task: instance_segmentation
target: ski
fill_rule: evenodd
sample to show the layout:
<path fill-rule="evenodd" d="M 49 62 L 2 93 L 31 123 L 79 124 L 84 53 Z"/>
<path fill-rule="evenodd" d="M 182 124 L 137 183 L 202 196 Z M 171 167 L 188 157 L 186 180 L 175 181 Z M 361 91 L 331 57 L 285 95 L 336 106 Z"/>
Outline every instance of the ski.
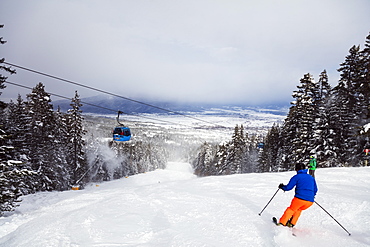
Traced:
<path fill-rule="evenodd" d="M 280 225 L 283 226 L 285 225 L 280 224 L 275 216 L 274 218 L 273 216 L 272 220 L 275 225 L 280 226 Z M 296 237 L 296 234 L 292 231 L 294 230 L 290 228 L 292 232 L 292 235 Z"/>
<path fill-rule="evenodd" d="M 273 217 L 272 219 L 273 223 L 276 223 L 274 224 L 279 225 L 278 221 L 276 217 Z"/>

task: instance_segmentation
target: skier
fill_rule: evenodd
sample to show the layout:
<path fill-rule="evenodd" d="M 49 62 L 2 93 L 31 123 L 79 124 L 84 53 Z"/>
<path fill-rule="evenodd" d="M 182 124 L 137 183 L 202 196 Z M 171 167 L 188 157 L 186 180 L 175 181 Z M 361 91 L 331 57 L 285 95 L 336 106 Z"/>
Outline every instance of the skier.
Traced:
<path fill-rule="evenodd" d="M 281 183 L 278 187 L 283 190 L 286 191 L 292 190 L 295 186 L 295 195 L 292 201 L 290 206 L 286 209 L 283 215 L 280 219 L 278 224 L 276 219 L 274 219 L 278 225 L 282 225 L 290 227 L 294 227 L 295 226 L 302 211 L 307 209 L 313 204 L 315 196 L 318 190 L 315 178 L 307 174 L 307 170 L 303 164 L 297 164 L 295 167 L 297 174 L 292 177 L 287 185 Z"/>
<path fill-rule="evenodd" d="M 316 160 L 317 159 L 313 157 L 315 156 L 310 156 L 309 170 L 309 174 L 313 177 L 315 177 L 315 172 L 317 164 Z"/>

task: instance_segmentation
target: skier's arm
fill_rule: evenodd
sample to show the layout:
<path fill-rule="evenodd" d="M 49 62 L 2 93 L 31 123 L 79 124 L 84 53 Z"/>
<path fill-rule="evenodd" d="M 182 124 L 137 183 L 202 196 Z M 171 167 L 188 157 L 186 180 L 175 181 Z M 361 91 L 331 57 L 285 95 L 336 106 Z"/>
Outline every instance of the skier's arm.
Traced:
<path fill-rule="evenodd" d="M 285 191 L 289 191 L 293 189 L 297 182 L 296 177 L 297 176 L 293 176 L 290 180 L 289 183 L 281 188 L 282 189 Z"/>

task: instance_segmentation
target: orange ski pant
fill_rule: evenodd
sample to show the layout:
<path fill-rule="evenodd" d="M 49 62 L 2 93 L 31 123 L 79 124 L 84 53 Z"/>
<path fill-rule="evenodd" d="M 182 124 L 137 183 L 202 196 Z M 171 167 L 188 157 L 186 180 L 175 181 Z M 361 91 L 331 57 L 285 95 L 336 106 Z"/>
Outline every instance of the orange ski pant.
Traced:
<path fill-rule="evenodd" d="M 292 201 L 290 206 L 286 209 L 283 215 L 280 219 L 280 223 L 281 223 L 284 225 L 286 225 L 289 220 L 290 218 L 291 220 L 291 224 L 296 225 L 296 223 L 301 214 L 302 210 L 305 210 L 310 207 L 313 203 L 313 202 L 308 201 L 296 198 L 295 196 Z"/>

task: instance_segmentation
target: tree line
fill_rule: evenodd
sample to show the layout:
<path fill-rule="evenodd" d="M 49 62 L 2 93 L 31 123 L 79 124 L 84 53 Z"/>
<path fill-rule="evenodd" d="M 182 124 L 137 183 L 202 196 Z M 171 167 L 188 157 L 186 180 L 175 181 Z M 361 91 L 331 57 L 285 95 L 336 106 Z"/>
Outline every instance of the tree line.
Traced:
<path fill-rule="evenodd" d="M 7 104 L 3 103 L 0 113 L 0 213 L 13 210 L 19 203 L 20 196 L 41 191 L 61 191 L 68 190 L 74 187 L 83 188 L 86 183 L 108 181 L 165 167 L 168 155 L 162 146 L 156 145 L 150 141 L 119 142 L 107 141 L 106 135 L 97 134 L 94 130 L 96 123 L 85 121 L 82 115 L 81 102 L 78 93 L 71 99 L 70 108 L 67 112 L 61 112 L 59 108 L 54 111 L 49 92 L 46 92 L 43 83 L 38 83 L 24 101 L 19 94 L 16 102 L 11 101 Z"/>
<path fill-rule="evenodd" d="M 85 121 L 82 115 L 81 102 L 78 93 L 71 99 L 70 108 L 67 112 L 61 112 L 59 108 L 55 111 L 51 102 L 50 94 L 46 92 L 43 83 L 38 83 L 24 101 L 19 94 L 16 102 L 11 101 L 0 109 L 1 122 L 0 123 L 0 213 L 13 210 L 19 203 L 20 196 L 41 191 L 61 191 L 68 190 L 74 187 L 83 188 L 86 183 L 108 181 L 165 167 L 168 155 L 162 146 L 158 146 L 150 141 L 119 142 L 107 141 L 106 135 L 97 134 L 94 130 L 96 123 Z"/>
<path fill-rule="evenodd" d="M 1 121 L 0 125 L 2 131 L 1 146 L 6 148 L 0 158 L 2 171 L 0 175 L 1 190 L 0 199 L 1 211 L 6 211 L 16 205 L 19 196 L 40 191 L 66 190 L 76 183 L 79 178 L 87 171 L 87 164 L 85 156 L 83 135 L 85 134 L 82 124 L 81 105 L 77 92 L 71 102 L 71 109 L 64 113 L 59 110 L 54 111 L 50 96 L 44 89 L 43 83 L 38 83 L 24 101 L 19 94 L 16 102 L 11 101 L 0 111 Z"/>
<path fill-rule="evenodd" d="M 199 176 L 220 175 L 224 175 L 244 173 L 250 173 L 256 171 L 256 166 L 260 151 L 257 147 L 259 142 L 262 140 L 263 136 L 251 135 L 245 132 L 243 125 L 239 126 L 238 125 L 234 128 L 234 132 L 231 140 L 218 145 L 211 144 L 206 142 L 199 149 L 197 157 L 192 163 L 194 169 L 194 173 Z"/>
<path fill-rule="evenodd" d="M 292 94 L 293 100 L 287 116 L 282 125 L 274 124 L 262 139 L 264 144 L 262 149 L 258 149 L 255 137 L 248 136 L 242 126 L 236 126 L 232 140 L 222 145 L 203 144 L 198 153 L 197 157 L 193 163 L 196 173 L 203 176 L 252 172 L 267 172 L 286 171 L 294 169 L 295 164 L 299 163 L 307 165 L 311 155 L 316 156 L 319 167 L 358 166 L 363 164 L 365 157 L 364 149 L 370 148 L 369 131 L 364 131 L 363 126 L 370 122 L 370 35 L 367 35 L 364 47 L 361 51 L 360 45 L 354 45 L 349 49 L 349 53 L 339 67 L 340 77 L 337 85 L 333 87 L 329 84 L 328 75 L 324 69 L 316 82 L 309 72 L 300 79 L 300 83 Z"/>
<path fill-rule="evenodd" d="M 77 187 L 82 187 L 89 182 L 95 182 L 106 181 L 165 167 L 167 154 L 163 149 L 149 142 L 136 142 L 130 144 L 107 142 L 100 136 L 94 135 L 93 131 L 87 132 L 88 124 L 82 116 L 81 103 L 80 97 L 76 91 L 74 96 L 71 100 L 70 109 L 66 112 L 61 112 L 60 108 L 54 110 L 50 94 L 45 91 L 45 87 L 40 81 L 27 96 L 25 101 L 20 94 L 15 102 L 6 103 L 0 100 L 0 217 L 4 212 L 14 210 L 20 201 L 20 196 L 41 191 L 62 191 Z M 4 57 L 0 61 L 0 70 L 10 74 L 17 73 L 11 67 L 3 66 Z M 4 89 L 7 77 L 0 73 L 0 90 Z M 6 43 L 1 37 L 0 44 Z"/>

